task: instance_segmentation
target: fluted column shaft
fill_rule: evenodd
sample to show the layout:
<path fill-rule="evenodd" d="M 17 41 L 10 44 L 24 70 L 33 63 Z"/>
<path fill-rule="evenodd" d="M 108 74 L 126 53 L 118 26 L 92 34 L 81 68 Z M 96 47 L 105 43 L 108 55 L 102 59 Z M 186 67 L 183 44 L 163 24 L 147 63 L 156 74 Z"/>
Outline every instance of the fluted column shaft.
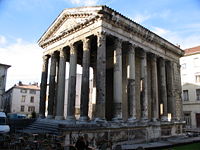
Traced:
<path fill-rule="evenodd" d="M 100 120 L 104 120 L 105 118 L 105 112 L 106 94 L 106 35 L 103 33 L 99 33 L 97 36 L 97 58 L 96 75 L 96 109 L 95 118 Z"/>
<path fill-rule="evenodd" d="M 64 104 L 65 88 L 65 80 L 66 64 L 66 54 L 63 48 L 60 52 L 59 68 L 58 81 L 57 97 L 56 113 L 56 117 L 55 118 L 56 120 L 60 120 L 64 119 Z"/>
<path fill-rule="evenodd" d="M 58 89 L 58 84 L 59 70 L 59 62 L 60 58 L 58 57 L 56 57 L 56 72 L 55 85 L 55 96 L 53 108 L 53 114 L 54 118 L 56 115 L 57 101 L 58 91 L 57 93 Z"/>
<path fill-rule="evenodd" d="M 114 76 L 113 85 L 114 83 L 113 88 L 114 86 L 113 93 L 114 109 L 113 120 L 117 120 L 122 119 L 122 41 L 118 39 L 115 40 L 114 49 L 115 47 L 114 52 Z"/>
<path fill-rule="evenodd" d="M 56 53 L 52 54 L 51 59 L 50 73 L 49 80 L 49 89 L 48 104 L 48 114 L 47 118 L 53 118 L 53 111 L 55 96 L 55 84 L 56 68 L 56 58 L 55 54 Z"/>
<path fill-rule="evenodd" d="M 147 56 L 146 52 L 141 52 L 141 76 L 140 80 L 141 90 L 141 119 L 143 120 L 147 120 L 148 118 L 148 96 L 147 93 L 148 95 L 147 91 L 148 93 L 147 85 L 148 87 L 147 83 L 148 85 L 147 78 Z"/>
<path fill-rule="evenodd" d="M 68 95 L 67 112 L 67 118 L 66 118 L 68 121 L 75 120 L 75 109 L 76 93 L 76 77 L 77 61 L 77 46 L 75 45 L 71 45 L 70 48 L 70 65 L 69 72 L 68 89 Z"/>
<path fill-rule="evenodd" d="M 132 45 L 129 46 L 128 59 L 128 85 L 127 89 L 128 95 L 128 120 L 130 121 L 134 121 L 136 118 L 136 95 L 135 91 L 136 87 L 135 82 L 135 47 Z"/>
<path fill-rule="evenodd" d="M 80 119 L 81 121 L 85 121 L 88 120 L 89 116 L 88 118 L 89 96 L 89 90 L 90 92 L 89 85 L 89 75 L 90 59 L 90 39 L 86 38 L 85 40 L 84 38 L 83 45 L 83 55 L 82 68 L 83 66 L 82 71 L 82 76 L 81 93 L 81 98 L 80 115 Z"/>
<path fill-rule="evenodd" d="M 171 61 L 167 61 L 166 63 L 167 79 L 167 88 L 168 86 L 167 91 L 167 102 L 168 108 L 167 106 L 168 112 L 169 113 L 171 113 L 171 117 L 173 117 L 170 119 L 174 120 L 176 119 L 176 117 L 175 112 L 176 114 L 175 108 L 176 104 L 175 103 L 173 91 L 174 91 L 173 75 L 173 70 L 172 63 Z"/>
<path fill-rule="evenodd" d="M 166 75 L 165 64 L 165 60 L 162 58 L 160 58 L 159 66 L 160 68 L 160 84 L 161 90 L 160 88 L 161 92 L 161 97 L 160 95 L 161 102 L 163 105 L 163 114 L 160 115 L 162 115 L 162 119 L 163 121 L 167 121 L 167 96 L 166 81 Z"/>
<path fill-rule="evenodd" d="M 40 106 L 39 113 L 41 118 L 44 118 L 45 116 L 46 100 L 46 96 L 47 84 L 48 68 L 48 64 L 49 56 L 44 56 L 43 59 L 42 74 L 41 78 L 40 93 Z"/>
<path fill-rule="evenodd" d="M 158 95 L 158 83 L 157 68 L 157 58 L 153 53 L 151 56 L 151 70 L 152 68 L 151 75 L 151 83 L 152 83 L 151 87 L 152 103 L 152 117 L 153 121 L 156 121 L 159 117 L 159 110 Z"/>

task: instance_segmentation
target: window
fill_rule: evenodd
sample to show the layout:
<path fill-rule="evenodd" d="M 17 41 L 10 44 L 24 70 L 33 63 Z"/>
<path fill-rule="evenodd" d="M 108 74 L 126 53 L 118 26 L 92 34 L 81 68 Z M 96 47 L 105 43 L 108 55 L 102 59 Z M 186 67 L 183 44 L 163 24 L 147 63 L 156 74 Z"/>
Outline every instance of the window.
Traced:
<path fill-rule="evenodd" d="M 21 93 L 27 93 L 27 90 L 25 89 L 21 89 Z"/>
<path fill-rule="evenodd" d="M 189 112 L 184 112 L 184 118 L 183 118 L 186 123 L 186 127 L 188 128 L 191 127 L 191 116 Z"/>
<path fill-rule="evenodd" d="M 188 90 L 183 90 L 183 100 L 185 101 L 189 101 L 189 99 Z"/>
<path fill-rule="evenodd" d="M 29 106 L 28 108 L 28 112 L 34 112 L 35 111 L 35 107 L 33 106 Z"/>
<path fill-rule="evenodd" d="M 3 85 L 4 79 L 4 75 L 0 77 L 0 87 L 4 86 Z"/>
<path fill-rule="evenodd" d="M 30 98 L 30 102 L 33 103 L 34 103 L 34 96 L 31 96 Z"/>
<path fill-rule="evenodd" d="M 22 104 L 21 108 L 21 112 L 24 112 L 24 108 L 25 108 Z"/>
<path fill-rule="evenodd" d="M 22 95 L 21 102 L 25 102 L 26 96 L 24 95 Z"/>
<path fill-rule="evenodd" d="M 195 77 L 196 83 L 199 83 L 200 81 L 200 75 L 196 75 Z"/>
<path fill-rule="evenodd" d="M 194 63 L 194 67 L 198 67 L 200 62 L 199 59 L 200 58 L 194 58 L 193 63 Z"/>
<path fill-rule="evenodd" d="M 29 93 L 32 94 L 36 94 L 36 90 L 34 90 L 30 89 Z"/>
<path fill-rule="evenodd" d="M 196 89 L 196 100 L 200 100 L 200 89 Z"/>
<path fill-rule="evenodd" d="M 184 63 L 181 65 L 182 69 L 186 69 L 186 63 Z"/>

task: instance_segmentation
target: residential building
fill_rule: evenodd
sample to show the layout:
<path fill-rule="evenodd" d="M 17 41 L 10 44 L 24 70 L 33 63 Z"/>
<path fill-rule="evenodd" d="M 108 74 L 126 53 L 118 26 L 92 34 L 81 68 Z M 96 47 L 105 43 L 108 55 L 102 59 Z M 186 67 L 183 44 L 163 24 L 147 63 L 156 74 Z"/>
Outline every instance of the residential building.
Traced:
<path fill-rule="evenodd" d="M 2 109 L 2 95 L 4 94 L 6 85 L 7 71 L 7 70 L 10 66 L 11 65 L 1 64 L 0 65 L 0 109 Z"/>
<path fill-rule="evenodd" d="M 10 113 L 20 113 L 24 114 L 29 115 L 34 111 L 37 113 L 39 113 L 39 101 L 40 89 L 37 83 L 33 84 L 26 85 L 21 82 L 20 82 L 16 85 L 15 85 L 5 92 L 3 96 L 3 108 L 5 112 Z"/>
<path fill-rule="evenodd" d="M 184 120 L 186 121 L 186 126 L 189 128 L 200 128 L 200 46 L 198 46 L 196 47 L 190 48 L 185 50 L 185 55 L 180 59 L 181 69 L 182 91 L 183 109 Z"/>

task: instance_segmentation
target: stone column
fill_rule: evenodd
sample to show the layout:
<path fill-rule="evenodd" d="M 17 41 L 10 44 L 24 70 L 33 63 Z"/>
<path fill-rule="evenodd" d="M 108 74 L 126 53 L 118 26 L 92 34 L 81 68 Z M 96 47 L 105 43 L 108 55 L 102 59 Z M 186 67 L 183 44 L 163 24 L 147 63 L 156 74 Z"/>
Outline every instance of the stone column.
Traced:
<path fill-rule="evenodd" d="M 173 79 L 173 70 L 172 63 L 171 61 L 167 61 L 166 64 L 167 80 L 166 78 L 167 82 L 167 105 L 168 113 L 171 113 L 171 118 L 172 120 L 176 120 L 175 117 L 175 104 L 176 106 L 173 92 L 174 88 Z"/>
<path fill-rule="evenodd" d="M 128 59 L 128 73 L 127 71 L 128 79 L 127 91 L 128 93 L 128 121 L 132 122 L 136 121 L 136 96 L 135 87 L 136 89 L 135 80 L 135 47 L 132 45 L 129 46 Z"/>
<path fill-rule="evenodd" d="M 90 59 L 90 39 L 86 38 L 85 40 L 84 38 L 83 45 L 83 56 L 82 67 L 83 65 L 82 72 L 82 76 L 81 93 L 81 98 L 80 115 L 80 119 L 78 120 L 82 121 L 86 121 L 90 118 L 88 117 L 89 101 L 89 90 L 90 92 L 89 85 L 89 75 Z"/>
<path fill-rule="evenodd" d="M 98 121 L 104 121 L 105 119 L 105 112 L 106 94 L 106 37 L 105 33 L 102 32 L 97 35 L 97 58 L 96 75 L 96 107 L 95 120 Z"/>
<path fill-rule="evenodd" d="M 54 52 L 51 57 L 51 63 L 50 70 L 49 85 L 49 89 L 48 104 L 48 114 L 47 118 L 51 119 L 52 117 L 53 119 L 53 111 L 55 96 L 55 84 L 56 68 L 56 57 Z"/>
<path fill-rule="evenodd" d="M 93 85 L 92 89 L 93 87 L 92 92 L 92 116 L 91 116 L 93 120 L 95 117 L 96 110 L 95 112 L 96 108 L 96 102 L 95 104 L 96 100 L 96 67 L 97 66 L 93 67 Z"/>
<path fill-rule="evenodd" d="M 57 93 L 58 89 L 58 83 L 59 69 L 59 59 L 60 61 L 59 54 L 56 58 L 56 72 L 55 85 L 55 96 L 53 108 L 53 115 L 55 118 L 56 114 L 57 103 L 57 99 L 58 91 Z"/>
<path fill-rule="evenodd" d="M 64 105 L 65 89 L 65 80 L 66 64 L 66 54 L 63 48 L 60 52 L 59 68 L 58 81 L 57 97 L 56 113 L 55 119 L 57 120 L 61 120 L 64 119 Z"/>
<path fill-rule="evenodd" d="M 147 91 L 148 93 L 147 85 L 148 87 L 147 82 L 148 84 L 147 79 L 147 56 L 146 52 L 142 51 L 144 52 L 141 52 L 141 75 L 140 82 L 141 94 L 140 98 L 141 102 L 141 118 L 143 121 L 148 120 L 148 95 Z"/>
<path fill-rule="evenodd" d="M 115 41 L 114 48 L 114 73 L 113 88 L 113 103 L 114 109 L 113 114 L 114 112 L 112 120 L 115 121 L 122 120 L 122 41 L 120 39 L 116 39 Z"/>
<path fill-rule="evenodd" d="M 157 68 L 157 59 L 156 55 L 152 54 L 151 57 L 151 82 L 152 83 L 151 86 L 152 103 L 152 119 L 153 121 L 157 121 L 159 117 L 159 110 L 158 95 L 158 83 Z"/>
<path fill-rule="evenodd" d="M 48 68 L 48 64 L 49 56 L 43 56 L 43 60 L 42 73 L 41 79 L 40 92 L 40 105 L 39 114 L 41 118 L 44 118 L 45 116 L 46 100 L 46 94 L 47 84 Z"/>
<path fill-rule="evenodd" d="M 162 118 L 161 116 L 162 121 L 167 121 L 167 96 L 166 81 L 166 75 L 165 64 L 165 60 L 162 58 L 160 58 L 159 66 L 160 68 L 160 93 L 161 91 L 160 96 L 161 102 L 163 105 L 163 111 Z"/>
<path fill-rule="evenodd" d="M 76 76 L 77 60 L 77 46 L 73 44 L 74 45 L 70 45 L 70 65 L 69 72 L 68 89 L 68 94 L 67 111 L 67 118 L 65 118 L 69 121 L 75 121 L 75 108 L 76 92 Z"/>

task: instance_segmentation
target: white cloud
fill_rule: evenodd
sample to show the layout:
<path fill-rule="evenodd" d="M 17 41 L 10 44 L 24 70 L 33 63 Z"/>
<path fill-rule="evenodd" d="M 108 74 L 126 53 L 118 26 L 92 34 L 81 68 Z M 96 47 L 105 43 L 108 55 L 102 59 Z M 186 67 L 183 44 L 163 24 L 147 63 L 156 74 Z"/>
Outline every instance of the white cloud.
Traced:
<path fill-rule="evenodd" d="M 98 0 L 70 0 L 71 3 L 77 5 L 81 5 L 88 6 L 95 5 L 100 1 Z"/>
<path fill-rule="evenodd" d="M 2 45 L 7 43 L 5 42 L 7 42 L 5 37 L 1 35 L 0 36 L 0 44 L 2 44 Z"/>
<path fill-rule="evenodd" d="M 134 16 L 133 19 L 134 21 L 138 23 L 142 23 L 147 20 L 152 16 L 148 15 L 146 15 L 138 14 Z"/>
<path fill-rule="evenodd" d="M 167 34 L 168 32 L 169 34 L 169 31 L 165 29 L 157 27 L 152 27 L 152 31 L 160 36 L 163 36 Z"/>
<path fill-rule="evenodd" d="M 26 42 L 21 39 L 17 39 L 15 43 L 11 44 L 7 44 L 6 46 L 2 48 L 0 46 L 0 51 L 1 53 L 0 58 L 1 62 L 0 63 L 11 65 L 12 66 L 8 69 L 7 80 L 7 89 L 9 88 L 20 81 L 21 81 L 27 84 L 31 82 L 31 83 L 36 82 L 40 82 L 41 75 L 42 59 L 42 54 L 43 50 L 35 43 L 30 43 Z"/>
<path fill-rule="evenodd" d="M 194 47 L 200 45 L 199 40 L 200 42 L 200 35 L 195 33 L 191 34 L 186 36 L 186 35 L 182 33 L 184 32 L 174 32 L 163 28 L 157 27 L 152 27 L 151 30 L 152 31 L 160 36 L 164 38 L 170 42 L 176 45 L 181 45 L 179 46 L 183 49 Z"/>

